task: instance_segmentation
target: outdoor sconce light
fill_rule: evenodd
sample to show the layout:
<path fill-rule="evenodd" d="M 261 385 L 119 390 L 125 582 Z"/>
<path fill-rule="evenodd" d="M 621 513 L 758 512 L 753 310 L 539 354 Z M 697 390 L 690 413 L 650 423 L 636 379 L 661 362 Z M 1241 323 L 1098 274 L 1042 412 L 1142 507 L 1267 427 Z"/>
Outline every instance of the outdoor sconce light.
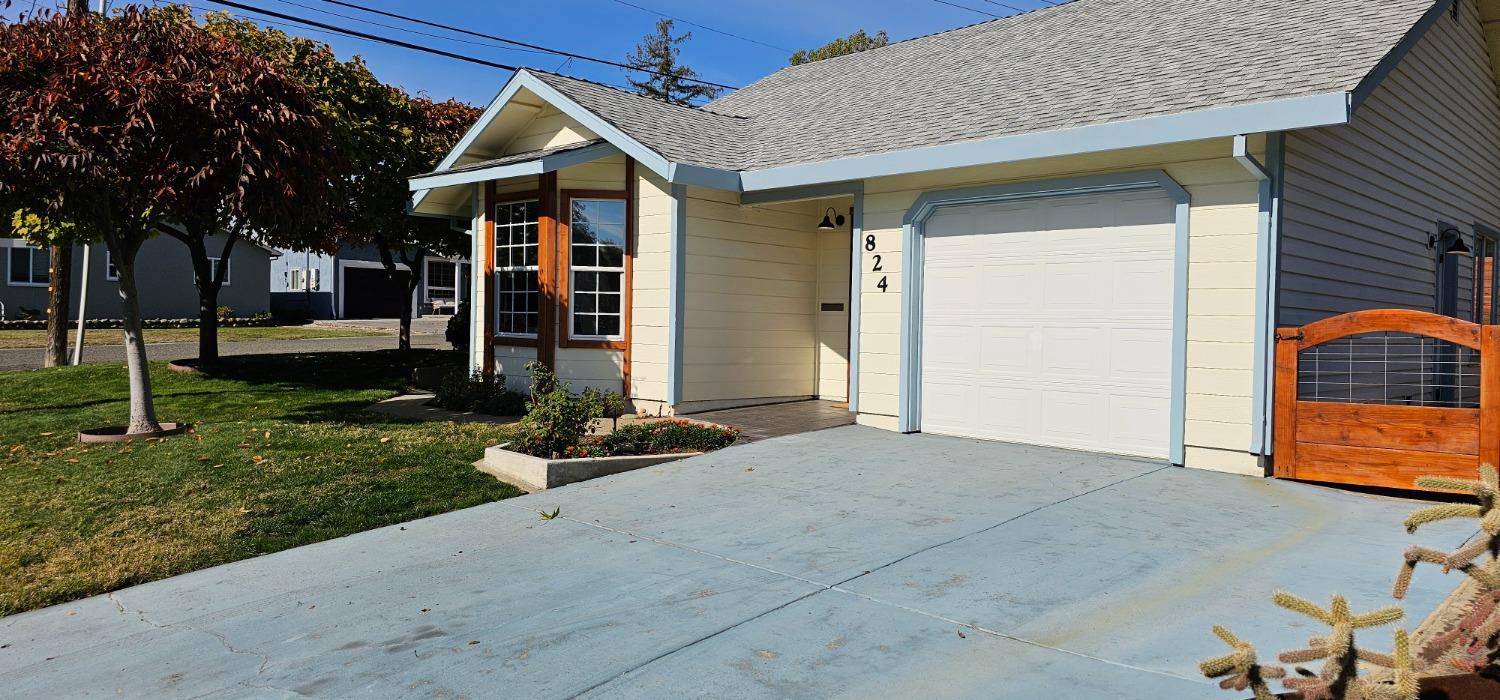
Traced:
<path fill-rule="evenodd" d="M 1439 256 L 1454 256 L 1471 257 L 1474 253 L 1464 242 L 1461 232 L 1453 228 L 1442 231 L 1439 235 L 1429 235 L 1428 248 L 1438 250 Z"/>
<path fill-rule="evenodd" d="M 818 229 L 827 230 L 838 228 L 843 226 L 845 222 L 845 218 L 842 214 L 838 214 L 833 207 L 829 207 L 825 213 L 825 215 L 817 227 Z"/>

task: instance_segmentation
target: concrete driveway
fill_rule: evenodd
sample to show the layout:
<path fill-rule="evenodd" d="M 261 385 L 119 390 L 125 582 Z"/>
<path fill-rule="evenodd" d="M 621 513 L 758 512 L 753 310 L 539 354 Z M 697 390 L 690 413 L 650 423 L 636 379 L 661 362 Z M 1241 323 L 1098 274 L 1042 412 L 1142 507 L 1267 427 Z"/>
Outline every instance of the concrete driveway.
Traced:
<path fill-rule="evenodd" d="M 705 457 L 496 503 L 153 583 L 0 621 L 0 694 L 13 696 L 334 697 L 755 697 L 1232 698 L 1195 674 L 1197 659 L 1222 652 L 1208 625 L 1222 622 L 1269 653 L 1303 643 L 1314 629 L 1268 601 L 1277 588 L 1320 599 L 1341 591 L 1360 609 L 1389 604 L 1388 588 L 1408 539 L 1399 523 L 1414 503 L 1302 485 L 1170 468 L 1155 462 L 847 427 L 739 446 Z M 1408 604 L 1413 625 L 1458 581 L 1426 568 L 1418 574 Z M 1461 527 L 1435 528 L 1422 539 L 1447 548 L 1471 534 Z M 1383 630 L 1360 634 L 1376 648 L 1390 644 Z M 556 507 L 563 516 L 544 523 L 536 512 Z"/>

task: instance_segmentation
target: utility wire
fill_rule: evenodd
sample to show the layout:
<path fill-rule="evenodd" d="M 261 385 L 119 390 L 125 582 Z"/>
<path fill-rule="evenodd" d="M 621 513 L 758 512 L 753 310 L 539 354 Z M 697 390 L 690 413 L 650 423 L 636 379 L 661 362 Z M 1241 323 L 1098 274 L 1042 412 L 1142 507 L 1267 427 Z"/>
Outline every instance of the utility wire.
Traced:
<path fill-rule="evenodd" d="M 624 0 L 614 0 L 614 2 L 691 26 L 718 34 L 783 52 L 789 54 L 794 53 L 793 50 L 774 45 L 748 37 L 728 32 L 656 11 Z"/>
<path fill-rule="evenodd" d="M 983 0 L 992 5 L 1012 10 L 1019 13 L 1027 12 L 1028 10 L 1001 2 L 997 2 L 996 0 Z"/>
<path fill-rule="evenodd" d="M 1001 18 L 1002 16 L 956 3 L 945 0 L 932 0 L 936 3 L 953 7 L 988 16 L 994 18 Z"/>
<path fill-rule="evenodd" d="M 321 0 L 330 4 L 351 8 L 378 15 L 494 41 L 579 60 L 602 64 L 664 77 L 675 77 L 661 72 L 631 66 L 624 63 L 598 58 L 519 41 L 414 17 L 362 6 L 342 0 Z M 731 86 L 699 79 L 682 78 L 684 80 L 732 90 L 739 88 Z"/>
<path fill-rule="evenodd" d="M 441 56 L 504 70 L 517 71 L 519 67 L 496 62 L 380 36 L 338 26 L 263 9 L 227 0 L 206 0 L 211 3 L 268 16 L 322 29 L 336 33 Z"/>
<path fill-rule="evenodd" d="M 510 51 L 538 54 L 545 54 L 550 52 L 540 50 L 497 46 L 492 42 L 482 42 L 442 35 L 380 22 L 331 11 L 289 0 L 277 0 L 281 3 L 324 14 L 370 25 L 426 37 L 478 46 L 492 47 Z"/>

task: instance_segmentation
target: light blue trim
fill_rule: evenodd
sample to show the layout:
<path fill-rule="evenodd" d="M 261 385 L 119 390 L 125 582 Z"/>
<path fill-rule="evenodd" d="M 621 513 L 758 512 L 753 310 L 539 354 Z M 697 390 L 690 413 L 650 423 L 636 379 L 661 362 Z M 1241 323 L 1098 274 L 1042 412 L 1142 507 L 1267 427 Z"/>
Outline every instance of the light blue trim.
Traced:
<path fill-rule="evenodd" d="M 742 172 L 742 187 L 745 192 L 945 169 L 1231 136 L 1238 134 L 1295 129 L 1346 123 L 1349 119 L 1348 93 L 1340 91 L 1331 93 L 1042 132 L 1030 133 L 803 164 Z"/>
<path fill-rule="evenodd" d="M 863 263 L 862 255 L 863 245 L 863 216 L 864 202 L 863 183 L 856 183 L 860 186 L 854 194 L 851 225 L 852 233 L 852 251 L 849 302 L 849 331 L 848 352 L 849 374 L 847 403 L 849 412 L 858 414 L 859 392 L 862 283 Z"/>
<path fill-rule="evenodd" d="M 663 178 L 670 178 L 669 163 L 666 158 L 645 146 L 616 127 L 565 96 L 523 68 L 517 71 L 487 107 L 475 123 L 441 161 L 435 170 L 440 171 L 452 168 L 489 126 L 516 94 L 523 88 L 534 93 Z M 409 210 L 416 211 L 424 201 L 431 188 L 416 191 L 409 204 Z"/>
<path fill-rule="evenodd" d="M 749 205 L 779 202 L 800 201 L 858 194 L 863 194 L 864 184 L 861 180 L 825 183 L 800 187 L 748 192 L 741 194 L 741 204 Z"/>
<path fill-rule="evenodd" d="M 1252 434 L 1249 452 L 1266 456 L 1271 453 L 1273 372 L 1275 347 L 1273 340 L 1276 326 L 1278 251 L 1281 172 L 1284 155 L 1284 135 L 1278 132 L 1266 135 L 1266 164 L 1262 168 L 1258 162 L 1251 173 L 1259 175 L 1256 263 L 1256 326 L 1252 385 Z M 1236 148 L 1236 158 L 1241 155 Z"/>
<path fill-rule="evenodd" d="M 668 313 L 668 356 L 667 399 L 669 404 L 675 406 L 683 402 L 683 367 L 685 336 L 685 289 L 687 234 L 686 215 L 687 208 L 686 185 L 674 183 L 671 188 L 670 244 L 669 269 L 670 298 Z"/>
<path fill-rule="evenodd" d="M 740 188 L 739 172 L 735 171 L 720 170 L 696 165 L 681 163 L 671 163 L 666 178 L 671 184 L 685 184 L 719 190 L 737 192 Z"/>
<path fill-rule="evenodd" d="M 1453 8 L 1455 0 L 1438 0 L 1408 31 L 1393 49 L 1385 55 L 1372 71 L 1364 77 L 1350 94 L 1350 112 L 1357 110 L 1401 62 L 1425 35 L 1428 30 L 1442 18 L 1444 13 Z"/>
<path fill-rule="evenodd" d="M 476 235 L 472 235 L 478 227 L 483 225 L 479 215 L 483 210 L 483 185 L 476 184 L 471 187 L 470 207 L 473 214 L 470 220 L 471 242 L 469 292 L 469 315 L 468 372 L 483 370 L 483 342 L 481 328 L 481 315 L 473 312 L 474 300 L 480 298 L 481 281 L 485 276 L 478 271 L 477 262 L 481 260 L 481 239 Z M 493 309 L 485 309 L 486 314 L 492 313 Z M 492 279 L 483 282 L 493 284 Z"/>
<path fill-rule="evenodd" d="M 449 173 L 440 172 L 409 178 L 409 189 L 414 192 L 516 177 L 533 176 L 596 160 L 621 153 L 620 149 L 607 142 L 601 142 L 586 147 L 563 151 L 542 156 L 533 160 Z"/>
<path fill-rule="evenodd" d="M 922 194 L 908 211 L 903 220 L 902 274 L 898 427 L 903 432 L 918 432 L 921 424 L 921 344 L 920 340 L 924 262 L 924 225 L 938 207 L 1070 195 L 1158 188 L 1165 191 L 1175 202 L 1176 248 L 1174 259 L 1173 345 L 1169 458 L 1173 464 L 1182 465 L 1184 457 L 1188 268 L 1191 200 L 1189 193 L 1162 170 L 1087 176 L 930 192 Z"/>

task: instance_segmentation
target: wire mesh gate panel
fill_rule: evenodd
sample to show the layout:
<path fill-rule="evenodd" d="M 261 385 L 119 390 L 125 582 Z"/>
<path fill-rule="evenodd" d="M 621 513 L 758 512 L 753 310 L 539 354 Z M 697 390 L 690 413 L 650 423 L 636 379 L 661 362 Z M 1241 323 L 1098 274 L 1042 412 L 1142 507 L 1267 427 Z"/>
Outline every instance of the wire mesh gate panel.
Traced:
<path fill-rule="evenodd" d="M 1274 445 L 1275 476 L 1283 478 L 1412 489 L 1418 476 L 1437 475 L 1473 478 L 1480 463 L 1500 464 L 1500 326 L 1484 326 L 1441 315 L 1405 310 L 1370 310 L 1341 315 L 1298 328 L 1281 328 L 1277 334 Z"/>

